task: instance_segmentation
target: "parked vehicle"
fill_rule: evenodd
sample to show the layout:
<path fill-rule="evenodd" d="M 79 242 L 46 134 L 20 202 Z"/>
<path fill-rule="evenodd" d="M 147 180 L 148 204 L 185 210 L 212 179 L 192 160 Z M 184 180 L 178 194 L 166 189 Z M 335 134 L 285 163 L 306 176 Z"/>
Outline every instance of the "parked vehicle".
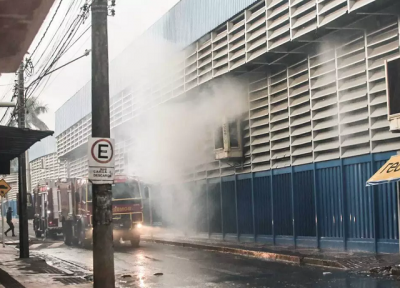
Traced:
<path fill-rule="evenodd" d="M 43 236 L 47 237 L 56 238 L 58 234 L 62 234 L 62 225 L 59 220 L 60 212 L 59 194 L 57 192 L 56 180 L 45 180 L 40 182 L 37 187 L 33 189 L 33 205 L 34 211 L 33 224 L 36 237 L 39 238 Z"/>
<path fill-rule="evenodd" d="M 60 207 L 62 226 L 65 244 L 70 245 L 74 244 L 83 247 L 91 246 L 92 240 L 93 224 L 92 211 L 92 184 L 85 178 L 61 179 L 57 184 L 60 201 Z M 112 189 L 113 198 L 112 202 L 113 218 L 113 239 L 116 241 L 122 240 L 130 242 L 132 246 L 138 247 L 140 242 L 140 230 L 143 220 L 142 197 L 142 185 L 139 181 L 132 177 L 124 176 L 116 176 Z"/>

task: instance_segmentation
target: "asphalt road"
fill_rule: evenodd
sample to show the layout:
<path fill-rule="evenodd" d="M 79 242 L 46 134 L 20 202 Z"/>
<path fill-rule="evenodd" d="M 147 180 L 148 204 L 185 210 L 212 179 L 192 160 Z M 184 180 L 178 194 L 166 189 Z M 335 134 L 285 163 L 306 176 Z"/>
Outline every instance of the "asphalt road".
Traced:
<path fill-rule="evenodd" d="M 400 287 L 400 283 L 389 279 L 379 279 L 366 275 L 354 274 L 336 270 L 329 270 L 311 267 L 302 267 L 273 262 L 268 262 L 234 255 L 174 246 L 150 243 L 141 243 L 141 247 L 136 249 L 126 246 L 115 247 L 115 269 L 117 274 L 126 274 L 132 276 L 128 278 L 118 278 L 117 280 L 127 284 L 127 280 L 132 279 L 133 286 L 120 286 L 124 287 L 325 287 L 333 288 L 337 287 L 366 288 Z M 56 247 L 39 247 L 35 252 L 44 255 L 50 259 L 60 259 L 72 263 L 86 271 L 91 270 L 92 266 L 92 251 L 63 245 Z M 160 276 L 155 276 L 154 273 L 164 273 Z M 322 272 L 332 272 L 326 275 Z"/>

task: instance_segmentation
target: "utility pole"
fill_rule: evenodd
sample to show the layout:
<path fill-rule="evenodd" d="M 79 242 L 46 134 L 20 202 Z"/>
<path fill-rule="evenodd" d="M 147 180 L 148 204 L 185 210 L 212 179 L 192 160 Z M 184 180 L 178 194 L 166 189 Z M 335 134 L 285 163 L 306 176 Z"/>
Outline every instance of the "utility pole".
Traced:
<path fill-rule="evenodd" d="M 20 258 L 29 258 L 29 251 L 28 228 L 27 201 L 26 170 L 26 163 L 25 152 L 23 152 L 18 158 L 19 173 L 18 177 L 19 181 L 19 195 L 18 199 L 19 211 L 19 227 L 20 249 Z M 25 119 L 26 113 L 25 109 L 24 72 L 24 63 L 22 62 L 19 69 L 18 74 L 18 128 L 25 128 Z"/>
<path fill-rule="evenodd" d="M 93 0 L 91 5 L 92 19 L 92 137 L 101 137 L 110 138 L 109 87 L 108 36 L 107 28 L 108 6 L 108 0 Z M 93 184 L 93 264 L 94 288 L 115 288 L 113 237 L 112 210 L 112 199 L 111 184 Z"/>

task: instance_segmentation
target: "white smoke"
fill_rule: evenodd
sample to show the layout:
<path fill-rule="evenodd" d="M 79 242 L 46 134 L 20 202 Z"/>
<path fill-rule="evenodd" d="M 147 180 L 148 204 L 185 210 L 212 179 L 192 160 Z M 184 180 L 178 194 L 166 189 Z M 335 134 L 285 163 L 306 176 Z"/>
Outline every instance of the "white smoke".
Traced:
<path fill-rule="evenodd" d="M 130 144 L 125 169 L 126 173 L 140 177 L 148 182 L 165 184 L 172 181 L 175 185 L 162 189 L 162 197 L 153 201 L 163 201 L 163 221 L 167 221 L 182 230 L 187 230 L 193 228 L 194 222 L 193 217 L 187 217 L 194 214 L 193 207 L 199 207 L 195 205 L 198 198 L 200 186 L 186 183 L 185 174 L 192 173 L 195 166 L 214 162 L 213 137 L 213 132 L 217 127 L 221 127 L 223 118 L 238 119 L 248 110 L 247 91 L 246 84 L 234 77 L 226 76 L 211 81 L 161 105 L 156 105 L 135 118 L 130 127 L 119 137 Z M 152 83 L 157 88 L 157 80 L 168 78 L 176 63 L 184 61 L 183 53 L 177 49 L 173 51 L 171 43 L 150 39 L 147 46 L 142 42 L 140 52 L 132 57 L 125 65 L 129 68 L 129 62 L 134 63 L 135 68 L 128 71 L 124 78 L 134 82 L 136 87 L 146 83 Z M 151 94 L 142 93 L 135 96 L 137 103 L 151 102 Z M 154 43 L 157 43 L 157 55 L 155 56 Z M 167 201 L 173 204 L 166 205 Z M 147 62 L 150 57 L 152 61 Z"/>

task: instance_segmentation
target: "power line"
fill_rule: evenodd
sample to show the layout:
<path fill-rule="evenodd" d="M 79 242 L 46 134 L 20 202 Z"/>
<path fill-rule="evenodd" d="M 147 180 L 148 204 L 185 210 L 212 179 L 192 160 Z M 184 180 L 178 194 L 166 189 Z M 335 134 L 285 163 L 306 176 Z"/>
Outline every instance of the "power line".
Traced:
<path fill-rule="evenodd" d="M 53 36 L 49 42 L 49 46 L 51 42 L 52 43 L 55 37 L 58 33 L 60 30 L 60 29 L 71 10 L 71 9 L 74 4 L 75 3 L 79 3 L 75 0 L 73 1 L 72 1 L 65 15 L 66 16 L 62 18 L 64 19 L 62 20 Z M 46 51 L 47 50 L 44 50 L 37 61 L 38 63 L 41 60 L 44 55 Z M 71 20 L 71 16 L 67 23 L 68 26 L 68 22 Z M 53 50 L 55 45 L 55 43 L 53 46 Z M 57 42 L 58 41 L 54 42 L 57 43 Z"/>
<path fill-rule="evenodd" d="M 60 1 L 53 16 L 50 21 L 44 33 L 39 41 L 39 42 L 32 53 L 31 52 L 30 58 L 32 58 L 32 57 L 35 53 L 42 42 L 48 31 L 52 23 L 56 16 L 63 1 L 64 0 L 58 0 Z"/>
<path fill-rule="evenodd" d="M 73 45 L 69 46 L 71 42 L 76 34 L 80 26 L 85 18 L 87 13 L 88 13 L 89 9 L 85 9 L 87 10 L 83 10 L 83 13 L 78 15 L 74 20 L 67 31 L 64 35 L 61 40 L 52 52 L 47 62 L 36 80 L 40 80 L 32 82 L 29 86 L 33 86 L 31 93 L 26 97 L 30 97 L 36 90 L 40 85 L 40 81 L 43 76 L 44 75 L 49 72 L 58 61 L 61 57 L 71 46 Z"/>

